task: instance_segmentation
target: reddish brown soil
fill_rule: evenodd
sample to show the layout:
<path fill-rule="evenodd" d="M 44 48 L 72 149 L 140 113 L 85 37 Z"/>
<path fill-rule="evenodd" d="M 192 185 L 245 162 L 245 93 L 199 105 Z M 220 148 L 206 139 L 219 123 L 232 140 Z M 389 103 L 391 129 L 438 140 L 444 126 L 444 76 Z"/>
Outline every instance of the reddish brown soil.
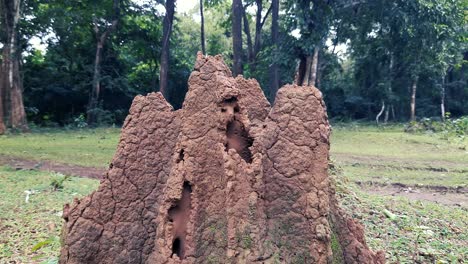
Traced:
<path fill-rule="evenodd" d="M 0 154 L 0 165 L 6 165 L 15 169 L 20 170 L 30 170 L 34 169 L 36 170 L 51 171 L 61 173 L 65 175 L 69 175 L 88 178 L 97 179 L 101 179 L 105 173 L 106 169 L 95 168 L 69 164 L 66 164 L 48 161 L 38 161 L 21 158 L 13 157 L 8 157 Z"/>
<path fill-rule="evenodd" d="M 468 193 L 466 192 L 466 188 L 449 188 L 442 186 L 420 187 L 413 187 L 400 184 L 393 184 L 387 185 L 364 183 L 359 183 L 359 185 L 363 187 L 363 190 L 369 193 L 388 196 L 399 196 L 407 198 L 411 200 L 417 200 L 428 201 L 441 204 L 466 208 L 468 208 Z"/>
<path fill-rule="evenodd" d="M 136 97 L 124 124 L 118 148 L 110 167 L 96 192 L 65 207 L 63 216 L 65 220 L 60 263 L 302 263 L 331 263 L 335 258 L 343 259 L 348 263 L 382 263 L 386 260 L 383 252 L 374 252 L 367 246 L 362 225 L 345 214 L 338 206 L 328 172 L 330 127 L 321 93 L 314 87 L 285 86 L 278 91 L 274 107 L 270 106 L 257 82 L 239 77 L 234 78 L 220 56 L 210 57 L 199 54 L 189 81 L 189 88 L 182 109 L 174 111 L 159 92 Z M 332 252 L 332 237 L 337 237 L 340 248 Z"/>

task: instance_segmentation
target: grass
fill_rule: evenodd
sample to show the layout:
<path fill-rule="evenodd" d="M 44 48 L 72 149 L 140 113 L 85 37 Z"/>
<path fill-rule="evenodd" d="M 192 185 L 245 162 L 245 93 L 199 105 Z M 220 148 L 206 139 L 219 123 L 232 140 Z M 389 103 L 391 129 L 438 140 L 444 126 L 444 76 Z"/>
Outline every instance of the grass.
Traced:
<path fill-rule="evenodd" d="M 92 167 L 97 167 L 106 168 L 110 161 L 115 151 L 119 138 L 120 129 L 114 128 L 101 128 L 97 129 L 69 130 L 45 130 L 37 133 L 17 134 L 11 134 L 0 136 L 0 155 L 4 155 L 30 159 L 39 160 L 46 160 Z"/>
<path fill-rule="evenodd" d="M 464 263 L 468 257 L 468 234 L 466 230 L 468 223 L 468 214 L 466 209 L 445 206 L 429 202 L 412 201 L 402 197 L 393 197 L 372 195 L 361 191 L 353 184 L 347 184 L 351 195 L 341 193 L 341 202 L 348 214 L 365 225 L 367 243 L 374 250 L 385 250 L 388 263 Z M 396 218 L 392 219 L 385 215 L 384 210 L 388 210 Z"/>
<path fill-rule="evenodd" d="M 331 150 L 333 154 L 368 156 L 391 160 L 395 159 L 404 162 L 404 160 L 420 162 L 443 162 L 466 166 L 466 162 L 468 158 L 468 139 L 460 140 L 457 145 L 451 144 L 451 142 L 442 138 L 437 134 L 412 134 L 403 132 L 403 126 L 393 126 L 386 128 L 380 128 L 373 126 L 359 126 L 351 128 L 338 126 L 333 128 L 333 132 Z"/>
<path fill-rule="evenodd" d="M 61 216 L 64 204 L 72 202 L 76 198 L 86 195 L 97 188 L 99 181 L 95 180 L 72 177 L 64 183 L 63 190 L 54 191 L 50 185 L 53 180 L 64 176 L 48 172 L 15 170 L 8 167 L 0 167 L 0 263 L 47 263 L 55 261 L 60 251 L 60 232 L 63 222 Z M 28 203 L 25 200 L 27 190 L 36 192 L 30 196 Z"/>
<path fill-rule="evenodd" d="M 438 134 L 411 134 L 403 132 L 403 126 L 398 125 L 381 128 L 373 126 L 334 126 L 331 143 L 331 155 L 338 165 L 342 167 L 346 176 L 354 180 L 388 183 L 396 183 L 430 185 L 459 186 L 465 186 L 468 182 L 468 138 L 462 139 L 454 138 L 444 139 Z"/>

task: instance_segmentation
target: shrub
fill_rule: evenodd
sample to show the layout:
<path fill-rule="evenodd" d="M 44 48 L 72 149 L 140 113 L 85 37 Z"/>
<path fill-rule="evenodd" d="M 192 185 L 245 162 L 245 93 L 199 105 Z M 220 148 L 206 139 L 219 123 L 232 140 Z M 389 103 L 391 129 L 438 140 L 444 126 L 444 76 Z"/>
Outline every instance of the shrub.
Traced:
<path fill-rule="evenodd" d="M 64 187 L 64 183 L 69 180 L 70 180 L 70 176 L 69 175 L 65 175 L 58 173 L 56 173 L 53 177 L 51 181 L 50 185 L 53 189 L 53 191 L 62 190 Z"/>
<path fill-rule="evenodd" d="M 441 121 L 436 119 L 430 118 L 423 118 L 418 121 L 413 121 L 408 124 L 405 128 L 405 132 L 411 133 L 426 132 L 440 133 L 444 135 L 444 137 L 448 137 L 452 136 L 463 137 L 468 134 L 468 116 L 461 117 L 453 120 L 450 116 L 450 113 L 446 113 L 445 121 Z"/>
<path fill-rule="evenodd" d="M 80 114 L 78 117 L 74 118 L 73 122 L 74 126 L 76 126 L 78 128 L 84 128 L 88 126 L 87 121 L 86 123 L 86 118 L 84 114 Z"/>

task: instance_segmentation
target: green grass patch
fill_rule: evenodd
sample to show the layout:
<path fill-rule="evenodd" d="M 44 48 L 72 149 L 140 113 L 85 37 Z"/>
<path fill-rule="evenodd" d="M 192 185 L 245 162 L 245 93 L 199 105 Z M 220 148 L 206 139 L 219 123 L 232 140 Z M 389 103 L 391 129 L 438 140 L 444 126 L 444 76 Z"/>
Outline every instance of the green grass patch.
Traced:
<path fill-rule="evenodd" d="M 63 222 L 61 216 L 64 204 L 72 202 L 74 198 L 81 197 L 88 194 L 97 188 L 99 181 L 88 179 L 72 177 L 63 182 L 63 189 L 54 191 L 51 182 L 64 176 L 53 173 L 34 171 L 15 170 L 8 167 L 0 167 L 0 257 L 1 263 L 47 263 L 56 261 L 60 250 L 60 233 Z M 26 203 L 26 192 L 30 192 L 29 199 Z"/>
<path fill-rule="evenodd" d="M 341 194 L 341 203 L 350 216 L 362 222 L 365 226 L 367 243 L 373 250 L 385 250 L 388 263 L 463 263 L 468 257 L 468 234 L 465 229 L 468 224 L 468 214 L 466 209 L 445 206 L 429 202 L 411 201 L 402 197 L 384 197 L 365 193 L 361 191 L 354 184 L 348 184 L 352 194 Z M 393 220 L 385 214 L 385 210 L 394 216 Z"/>
<path fill-rule="evenodd" d="M 355 181 L 373 181 L 385 183 L 401 183 L 415 185 L 421 185 L 466 186 L 468 179 L 468 138 L 456 138 L 444 139 L 439 134 L 429 133 L 412 134 L 405 133 L 402 125 L 395 125 L 387 127 L 365 126 L 346 126 L 334 126 L 331 141 L 331 156 L 344 170 L 345 175 Z"/>
<path fill-rule="evenodd" d="M 115 151 L 119 139 L 120 129 L 114 128 L 101 128 L 97 129 L 67 130 L 57 130 L 20 134 L 11 134 L 0 136 L 0 155 L 10 156 L 38 160 L 46 160 L 92 167 L 107 167 Z"/>
<path fill-rule="evenodd" d="M 331 143 L 331 154 L 361 155 L 376 157 L 383 159 L 395 158 L 400 160 L 417 161 L 431 161 L 438 162 L 443 161 L 457 163 L 464 163 L 465 167 L 468 160 L 468 139 L 453 139 L 457 142 L 443 139 L 437 134 L 412 134 L 403 132 L 403 126 L 393 126 L 389 128 L 379 128 L 374 126 L 352 127 L 334 127 L 333 130 Z"/>

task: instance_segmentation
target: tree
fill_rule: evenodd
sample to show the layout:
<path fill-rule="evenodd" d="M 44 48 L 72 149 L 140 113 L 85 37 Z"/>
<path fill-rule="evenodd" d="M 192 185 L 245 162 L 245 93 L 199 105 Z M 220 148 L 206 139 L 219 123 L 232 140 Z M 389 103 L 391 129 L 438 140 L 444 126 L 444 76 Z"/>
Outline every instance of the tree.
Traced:
<path fill-rule="evenodd" d="M 244 33 L 245 33 L 247 41 L 248 57 L 247 55 L 251 73 L 255 73 L 257 68 L 258 60 L 258 55 L 261 50 L 262 46 L 262 35 L 263 27 L 272 10 L 273 5 L 270 5 L 264 15 L 264 9 L 263 0 L 256 0 L 254 1 L 249 1 L 243 8 Z M 245 10 L 255 2 L 256 7 L 254 39 L 252 41 L 252 35 L 250 31 L 250 17 Z"/>
<path fill-rule="evenodd" d="M 3 93 L 3 88 L 4 88 L 2 84 L 3 82 L 2 76 L 6 75 L 3 71 L 3 68 L 2 57 L 0 57 L 0 108 L 0 135 L 4 134 L 6 129 L 6 127 L 4 121 L 4 113 L 3 104 L 4 98 Z M 3 13 L 4 15 L 3 8 L 3 1 L 0 1 L 0 42 L 3 42 L 4 30 L 5 27 L 3 26 L 4 22 Z"/>
<path fill-rule="evenodd" d="M 100 76 L 101 72 L 101 68 L 102 54 L 104 46 L 109 36 L 116 28 L 118 24 L 120 13 L 119 0 L 113 0 L 113 11 L 114 13 L 110 22 L 106 21 L 99 20 L 97 17 L 93 17 L 93 27 L 96 40 L 96 50 L 94 62 L 94 66 L 92 88 L 90 93 L 87 111 L 87 120 L 88 124 L 94 124 L 96 121 L 98 104 L 101 91 Z"/>
<path fill-rule="evenodd" d="M 279 69 L 277 61 L 277 56 L 279 45 L 278 37 L 279 33 L 279 25 L 278 21 L 279 15 L 279 0 L 273 0 L 271 5 L 272 7 L 272 14 L 271 37 L 271 43 L 273 46 L 273 62 L 269 70 L 270 72 L 270 93 L 272 98 L 275 98 L 276 93 L 279 88 Z"/>
<path fill-rule="evenodd" d="M 286 8 L 288 15 L 288 24 L 291 31 L 295 30 L 299 30 L 300 36 L 296 44 L 300 52 L 299 57 L 300 61 L 298 69 L 296 81 L 297 85 L 315 85 L 316 76 L 317 75 L 319 50 L 322 44 L 328 35 L 333 15 L 333 5 L 336 1 L 316 0 L 296 0 L 294 1 L 288 1 Z"/>
<path fill-rule="evenodd" d="M 7 123 L 11 128 L 20 130 L 21 131 L 27 131 L 28 127 L 26 117 L 23 100 L 23 92 L 22 79 L 20 74 L 21 54 L 21 50 L 18 44 L 19 40 L 18 29 L 18 25 L 21 13 L 21 6 L 22 4 L 20 0 L 1 0 L 1 7 L 4 30 L 4 45 L 2 55 L 2 61 L 0 81 L 0 91 L 3 101 L 3 114 L 8 116 Z M 4 129 L 0 129 L 1 133 Z"/>
<path fill-rule="evenodd" d="M 205 33 L 204 24 L 205 26 L 204 19 L 203 1 L 205 0 L 200 0 L 200 4 L 199 2 L 200 8 L 201 26 L 201 35 L 200 33 L 201 41 L 201 47 L 203 54 L 206 54 L 205 39 Z"/>
<path fill-rule="evenodd" d="M 170 54 L 170 39 L 172 31 L 173 25 L 174 16 L 175 8 L 175 0 L 167 0 L 165 4 L 165 8 L 166 12 L 163 23 L 163 34 L 161 46 L 161 51 L 160 74 L 160 91 L 167 100 L 169 98 L 168 83 L 169 60 Z"/>
<path fill-rule="evenodd" d="M 233 52 L 233 75 L 236 76 L 243 73 L 242 52 L 242 15 L 243 11 L 242 0 L 233 0 L 232 5 L 232 30 Z"/>

